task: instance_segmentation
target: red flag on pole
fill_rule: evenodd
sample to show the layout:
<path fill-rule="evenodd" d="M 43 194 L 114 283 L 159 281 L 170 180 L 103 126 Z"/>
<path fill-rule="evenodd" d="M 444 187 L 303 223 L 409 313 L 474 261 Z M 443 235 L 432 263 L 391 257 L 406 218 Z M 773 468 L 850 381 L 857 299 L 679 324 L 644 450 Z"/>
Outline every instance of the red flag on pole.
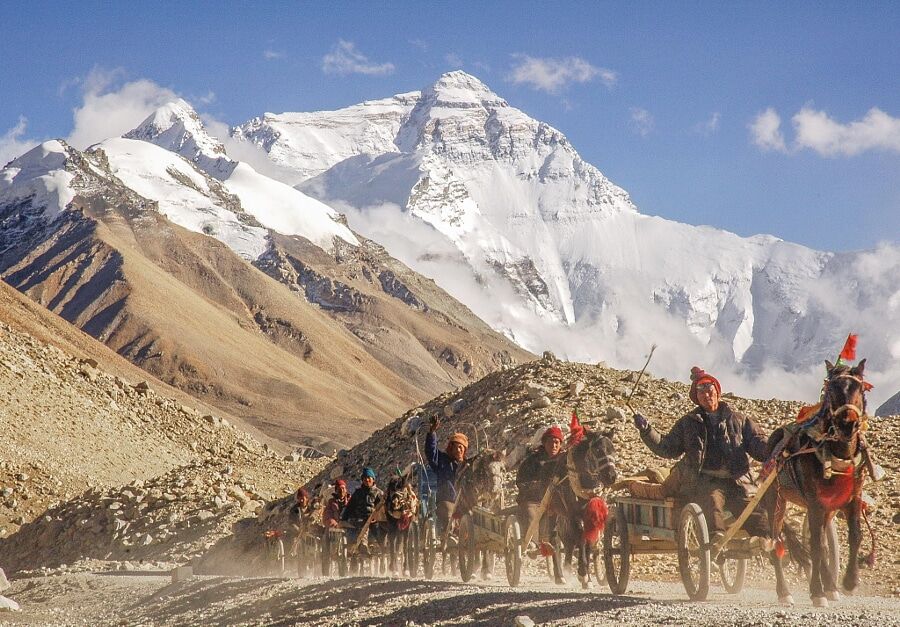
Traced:
<path fill-rule="evenodd" d="M 572 413 L 570 425 L 569 446 L 573 446 L 579 443 L 583 438 L 585 433 L 585 429 L 580 423 L 577 413 L 577 407 Z"/>
<path fill-rule="evenodd" d="M 852 361 L 856 359 L 856 345 L 858 336 L 854 334 L 849 334 L 844 346 L 839 356 L 841 360 Z"/>

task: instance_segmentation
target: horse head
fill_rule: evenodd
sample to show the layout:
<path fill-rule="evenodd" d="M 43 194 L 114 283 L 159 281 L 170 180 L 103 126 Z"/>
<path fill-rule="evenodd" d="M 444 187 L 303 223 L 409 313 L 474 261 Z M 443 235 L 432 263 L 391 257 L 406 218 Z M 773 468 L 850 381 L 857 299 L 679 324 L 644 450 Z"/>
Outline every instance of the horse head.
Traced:
<path fill-rule="evenodd" d="M 607 488 L 615 483 L 618 477 L 615 461 L 615 450 L 612 442 L 609 437 L 595 431 L 586 430 L 584 437 L 574 448 L 575 464 L 579 473 L 587 475 L 596 485 L 597 481 Z"/>
<path fill-rule="evenodd" d="M 487 503 L 492 503 L 497 500 L 502 493 L 505 465 L 504 461 L 505 457 L 502 451 L 486 449 L 470 459 L 460 480 L 459 488 L 466 503 L 464 509 L 468 509 L 473 505 Z"/>
<path fill-rule="evenodd" d="M 407 472 L 393 476 L 387 485 L 385 497 L 386 511 L 390 517 L 398 519 L 415 512 L 417 505 L 417 497 L 412 486 L 411 473 Z"/>
<path fill-rule="evenodd" d="M 835 366 L 826 360 L 827 376 L 824 386 L 824 393 L 822 406 L 823 418 L 823 426 L 830 435 L 843 442 L 850 443 L 858 432 L 866 409 L 865 393 L 870 386 L 864 379 L 865 358 L 855 367 L 844 365 Z"/>

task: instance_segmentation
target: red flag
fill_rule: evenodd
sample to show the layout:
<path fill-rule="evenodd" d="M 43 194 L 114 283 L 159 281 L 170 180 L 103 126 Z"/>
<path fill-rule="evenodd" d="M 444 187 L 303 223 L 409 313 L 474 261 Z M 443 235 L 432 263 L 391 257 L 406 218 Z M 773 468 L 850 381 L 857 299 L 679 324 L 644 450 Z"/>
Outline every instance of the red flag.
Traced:
<path fill-rule="evenodd" d="M 585 429 L 580 423 L 577 413 L 577 409 L 574 409 L 572 415 L 570 425 L 569 446 L 573 446 L 579 443 L 583 438 L 585 433 Z"/>
<path fill-rule="evenodd" d="M 852 361 L 856 359 L 856 345 L 858 336 L 854 334 L 849 334 L 844 346 L 839 356 L 841 360 Z"/>

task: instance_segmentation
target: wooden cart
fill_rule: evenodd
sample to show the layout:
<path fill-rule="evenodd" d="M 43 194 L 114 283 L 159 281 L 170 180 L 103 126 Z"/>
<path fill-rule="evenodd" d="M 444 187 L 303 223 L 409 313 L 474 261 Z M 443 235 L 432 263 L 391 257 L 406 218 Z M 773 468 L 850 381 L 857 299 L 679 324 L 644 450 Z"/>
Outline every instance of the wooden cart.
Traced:
<path fill-rule="evenodd" d="M 726 535 L 727 542 L 720 548 L 711 544 L 707 521 L 699 505 L 691 502 L 678 509 L 674 499 L 648 499 L 626 496 L 618 496 L 613 499 L 603 538 L 603 553 L 608 584 L 613 594 L 622 594 L 626 591 L 629 579 L 631 558 L 635 555 L 677 553 L 680 575 L 690 600 L 706 600 L 709 591 L 711 567 L 715 565 L 726 593 L 739 593 L 743 585 L 747 560 L 752 554 L 742 539 L 732 539 Z"/>

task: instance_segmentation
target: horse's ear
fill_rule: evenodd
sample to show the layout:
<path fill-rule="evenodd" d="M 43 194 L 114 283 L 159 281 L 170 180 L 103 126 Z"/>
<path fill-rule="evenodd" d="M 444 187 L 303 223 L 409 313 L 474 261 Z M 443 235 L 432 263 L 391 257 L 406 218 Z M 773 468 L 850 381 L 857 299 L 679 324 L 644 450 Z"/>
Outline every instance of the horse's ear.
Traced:
<path fill-rule="evenodd" d="M 864 357 L 852 371 L 855 374 L 860 377 L 863 377 L 866 360 Z"/>
<path fill-rule="evenodd" d="M 826 371 L 829 375 L 834 370 L 835 366 L 830 361 L 826 359 L 825 361 Z"/>

